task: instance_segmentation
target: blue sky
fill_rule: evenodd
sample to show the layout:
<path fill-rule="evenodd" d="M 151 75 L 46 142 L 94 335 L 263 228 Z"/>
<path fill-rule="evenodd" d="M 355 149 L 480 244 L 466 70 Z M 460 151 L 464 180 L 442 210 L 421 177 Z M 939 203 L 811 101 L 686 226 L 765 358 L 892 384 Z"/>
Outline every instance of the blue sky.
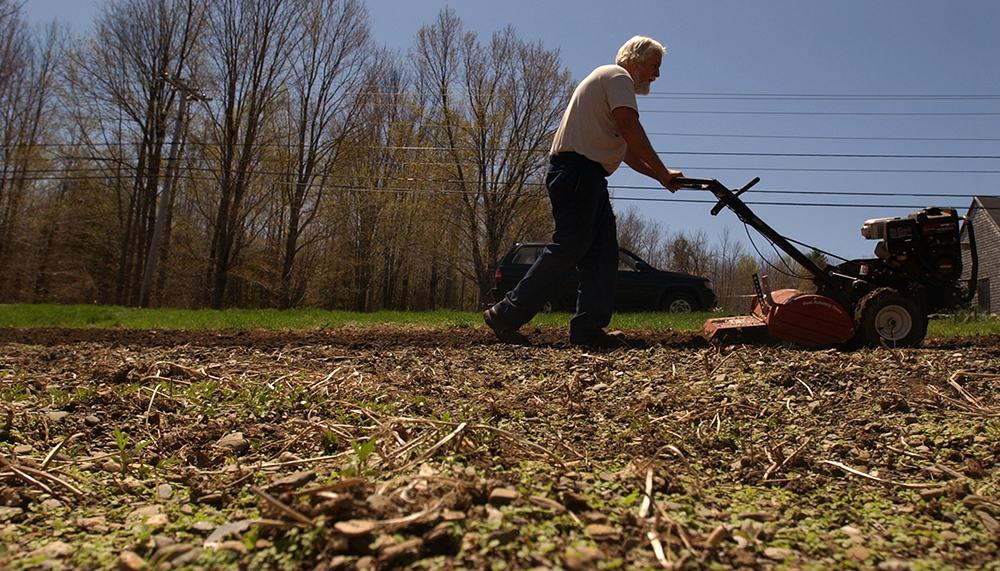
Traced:
<path fill-rule="evenodd" d="M 973 195 L 1000 195 L 1000 2 L 993 0 L 734 0 L 620 1 L 594 0 L 367 0 L 377 42 L 405 53 L 421 24 L 433 22 L 441 8 L 449 7 L 483 40 L 510 23 L 520 37 L 560 51 L 563 63 L 579 81 L 597 65 L 612 62 L 619 45 L 635 34 L 653 36 L 666 45 L 668 54 L 650 95 L 639 99 L 641 119 L 666 164 L 694 177 L 717 179 L 734 188 L 757 176 L 763 180 L 744 197 L 760 217 L 786 236 L 843 257 L 868 257 L 875 244 L 860 237 L 860 226 L 868 218 L 902 216 L 927 205 L 952 206 L 965 213 Z M 703 230 L 713 243 L 725 228 L 750 248 L 743 226 L 730 211 L 710 217 L 710 196 L 689 190 L 672 195 L 656 188 L 654 183 L 623 168 L 611 178 L 618 211 L 634 206 L 669 233 Z M 25 8 L 32 23 L 44 23 L 56 18 L 84 34 L 104 0 L 27 0 Z M 763 250 L 768 244 L 751 230 L 754 241 Z"/>

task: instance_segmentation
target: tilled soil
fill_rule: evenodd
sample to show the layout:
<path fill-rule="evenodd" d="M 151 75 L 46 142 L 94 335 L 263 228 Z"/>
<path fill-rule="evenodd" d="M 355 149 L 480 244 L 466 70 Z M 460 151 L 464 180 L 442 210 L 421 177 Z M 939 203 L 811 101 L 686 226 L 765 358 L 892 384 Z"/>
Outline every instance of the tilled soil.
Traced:
<path fill-rule="evenodd" d="M 603 351 L 569 346 L 563 329 L 530 330 L 533 347 L 499 345 L 487 329 L 344 328 L 321 331 L 158 331 L 0 328 L 0 568 L 141 569 L 387 569 L 392 568 L 547 569 L 996 568 L 1000 512 L 996 484 L 1000 474 L 1000 407 L 995 396 L 1000 366 L 997 337 L 931 338 L 919 348 L 809 351 L 773 346 L 716 346 L 692 332 L 625 332 L 629 347 Z"/>

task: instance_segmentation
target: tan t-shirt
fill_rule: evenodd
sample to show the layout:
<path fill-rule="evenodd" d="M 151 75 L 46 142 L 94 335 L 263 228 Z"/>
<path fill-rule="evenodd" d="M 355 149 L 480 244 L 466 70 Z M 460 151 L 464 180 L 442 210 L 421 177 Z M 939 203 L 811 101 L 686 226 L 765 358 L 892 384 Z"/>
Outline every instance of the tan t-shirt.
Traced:
<path fill-rule="evenodd" d="M 625 69 L 617 65 L 606 65 L 598 68 L 583 80 L 576 89 L 564 114 L 553 141 L 550 153 L 573 151 L 603 165 L 608 174 L 613 173 L 621 163 L 627 150 L 627 144 L 621 136 L 619 125 L 611 110 L 621 107 L 627 107 L 638 111 L 634 85 L 631 77 Z"/>

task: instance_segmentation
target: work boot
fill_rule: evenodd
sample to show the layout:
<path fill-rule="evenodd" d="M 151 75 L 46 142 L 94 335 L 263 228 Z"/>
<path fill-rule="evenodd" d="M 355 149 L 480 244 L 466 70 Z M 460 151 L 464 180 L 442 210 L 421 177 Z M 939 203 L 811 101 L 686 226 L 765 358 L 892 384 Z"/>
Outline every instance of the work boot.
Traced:
<path fill-rule="evenodd" d="M 616 348 L 630 347 L 623 333 L 619 331 L 615 331 L 608 333 L 601 329 L 586 334 L 570 336 L 570 344 L 584 347 L 609 349 Z"/>
<path fill-rule="evenodd" d="M 484 320 L 491 328 L 500 341 L 508 344 L 517 345 L 530 346 L 531 344 L 527 337 L 519 332 L 517 328 L 505 325 L 496 309 L 496 305 L 484 311 L 483 316 Z"/>

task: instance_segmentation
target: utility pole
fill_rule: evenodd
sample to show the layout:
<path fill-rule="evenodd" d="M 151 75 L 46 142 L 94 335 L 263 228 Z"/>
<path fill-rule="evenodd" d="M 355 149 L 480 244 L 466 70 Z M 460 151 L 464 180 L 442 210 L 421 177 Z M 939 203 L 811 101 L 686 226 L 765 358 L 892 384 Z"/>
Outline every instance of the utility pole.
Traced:
<path fill-rule="evenodd" d="M 174 78 L 165 74 L 164 78 L 180 96 L 173 137 L 170 148 L 155 221 L 154 230 L 149 249 L 139 301 L 139 306 L 143 308 L 148 307 L 149 299 L 164 228 L 168 205 L 172 200 L 172 189 L 176 166 L 178 151 L 183 130 L 188 101 L 209 101 L 210 99 L 190 86 L 179 78 Z"/>

